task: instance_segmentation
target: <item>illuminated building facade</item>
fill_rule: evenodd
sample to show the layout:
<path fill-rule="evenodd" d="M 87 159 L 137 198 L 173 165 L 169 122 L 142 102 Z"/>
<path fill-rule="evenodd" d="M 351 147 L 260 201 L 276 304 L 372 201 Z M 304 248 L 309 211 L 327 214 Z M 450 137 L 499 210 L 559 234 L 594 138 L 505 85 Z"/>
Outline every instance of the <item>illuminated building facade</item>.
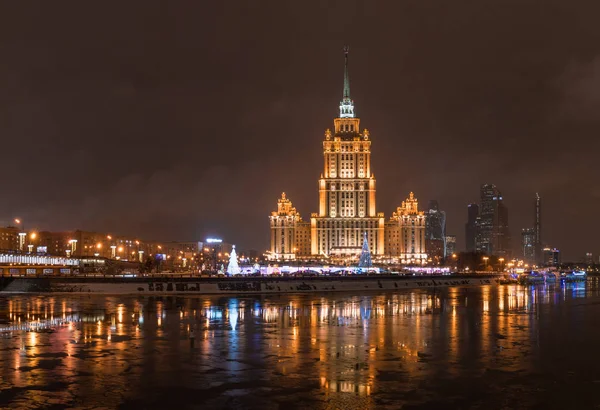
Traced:
<path fill-rule="evenodd" d="M 393 214 L 386 226 L 387 249 L 386 254 L 393 258 L 397 256 L 400 263 L 407 264 L 412 264 L 425 263 L 427 260 L 425 230 L 425 222 L 426 218 L 424 212 L 418 210 L 418 202 L 412 191 L 409 196 Z"/>
<path fill-rule="evenodd" d="M 270 217 L 271 247 L 268 258 L 274 260 L 291 260 L 301 256 L 308 256 L 310 253 L 310 224 L 303 221 L 300 215 L 287 197 L 285 193 L 282 193 L 281 198 L 278 199 L 277 210 L 272 212 Z"/>
<path fill-rule="evenodd" d="M 446 259 L 449 259 L 453 257 L 453 255 L 456 255 L 456 250 L 457 252 L 456 245 L 456 241 L 457 239 L 455 235 L 446 235 L 445 245 L 446 247 Z"/>
<path fill-rule="evenodd" d="M 355 114 L 353 101 L 350 97 L 350 88 L 348 70 L 348 50 L 345 49 L 345 63 L 343 96 L 339 109 L 339 117 L 334 119 L 334 131 L 326 130 L 323 143 L 324 167 L 319 183 L 319 212 L 311 214 L 311 255 L 338 258 L 358 257 L 362 248 L 363 235 L 365 232 L 372 256 L 384 255 L 384 215 L 376 212 L 376 183 L 371 168 L 371 142 L 369 132 L 365 129 L 360 133 L 360 120 Z"/>
<path fill-rule="evenodd" d="M 360 130 L 360 120 L 356 115 L 354 103 L 350 96 L 350 85 L 348 71 L 348 49 L 345 50 L 344 82 L 342 99 L 339 108 L 339 116 L 335 118 L 333 130 L 327 129 L 322 143 L 323 153 L 323 170 L 318 181 L 319 211 L 311 214 L 310 223 L 305 223 L 284 194 L 278 201 L 278 209 L 270 215 L 270 248 L 268 258 L 272 260 L 286 260 L 298 258 L 322 259 L 335 263 L 357 262 L 362 252 L 365 239 L 373 260 L 403 263 L 424 263 L 427 259 L 425 232 L 425 213 L 418 210 L 418 203 L 413 194 L 400 206 L 387 223 L 382 212 L 377 212 L 376 199 L 376 183 L 371 164 L 371 139 L 367 129 Z M 442 244 L 440 252 L 444 252 L 444 231 L 438 234 Z"/>
<path fill-rule="evenodd" d="M 437 200 L 431 200 L 427 211 L 426 212 L 426 227 L 425 231 L 426 239 L 426 247 L 428 255 L 434 262 L 440 262 L 446 257 L 446 216 L 445 212 L 440 210 Z"/>
<path fill-rule="evenodd" d="M 539 262 L 541 258 L 543 246 L 542 241 L 542 226 L 541 215 L 542 211 L 541 206 L 541 200 L 540 196 L 537 192 L 534 199 L 534 261 Z"/>
<path fill-rule="evenodd" d="M 560 252 L 557 248 L 553 248 L 548 247 L 544 248 L 543 248 L 542 252 L 543 258 L 542 263 L 547 266 L 557 266 L 561 263 L 560 256 Z"/>
<path fill-rule="evenodd" d="M 491 255 L 506 257 L 510 255 L 510 236 L 508 222 L 508 208 L 504 205 L 502 194 L 494 184 L 483 184 L 480 191 L 481 201 L 479 208 L 479 213 L 476 222 L 475 251 L 482 252 Z"/>
<path fill-rule="evenodd" d="M 527 228 L 522 230 L 521 236 L 521 240 L 522 254 L 523 260 L 529 264 L 536 262 L 536 257 L 535 230 L 531 228 Z"/>
<path fill-rule="evenodd" d="M 477 228 L 476 250 L 488 254 L 492 254 L 493 242 L 492 236 L 494 228 L 495 200 L 499 195 L 499 192 L 495 185 L 491 184 L 485 184 L 481 186 L 480 193 L 480 210 Z"/>
<path fill-rule="evenodd" d="M 0 250 L 9 250 L 13 251 L 19 249 L 19 229 L 15 227 L 9 227 L 4 227 L 0 228 Z"/>

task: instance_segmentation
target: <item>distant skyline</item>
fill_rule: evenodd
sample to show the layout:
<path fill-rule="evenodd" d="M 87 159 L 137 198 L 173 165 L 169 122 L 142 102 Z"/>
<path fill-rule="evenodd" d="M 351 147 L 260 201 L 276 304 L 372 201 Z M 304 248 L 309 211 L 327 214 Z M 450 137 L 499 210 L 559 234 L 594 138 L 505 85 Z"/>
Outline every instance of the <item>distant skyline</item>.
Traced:
<path fill-rule="evenodd" d="M 388 215 L 412 190 L 424 206 L 433 198 L 447 214 L 447 233 L 457 235 L 459 249 L 463 249 L 467 204 L 478 201 L 480 184 L 493 183 L 503 192 L 513 241 L 519 241 L 521 229 L 532 227 L 532 199 L 537 191 L 543 199 L 543 242 L 561 249 L 563 260 L 581 260 L 587 252 L 600 253 L 600 218 L 595 217 L 600 201 L 595 157 L 600 147 L 600 3 L 593 1 L 546 0 L 542 8 L 535 0 L 463 2 L 392 2 L 385 5 L 349 0 L 342 2 L 265 3 L 165 4 L 160 2 L 95 4 L 77 2 L 41 3 L 34 8 L 20 1 L 0 4 L 0 48 L 4 56 L 0 71 L 0 131 L 4 144 L 3 200 L 0 204 L 0 219 L 22 218 L 28 228 L 59 230 L 80 229 L 111 232 L 161 240 L 192 240 L 217 235 L 244 248 L 267 249 L 269 241 L 267 218 L 283 190 L 306 219 L 317 204 L 316 185 L 322 163 L 321 140 L 338 108 L 342 93 L 340 52 L 349 43 L 352 55 L 352 91 L 356 109 L 373 142 L 373 169 L 378 185 L 378 209 Z"/>

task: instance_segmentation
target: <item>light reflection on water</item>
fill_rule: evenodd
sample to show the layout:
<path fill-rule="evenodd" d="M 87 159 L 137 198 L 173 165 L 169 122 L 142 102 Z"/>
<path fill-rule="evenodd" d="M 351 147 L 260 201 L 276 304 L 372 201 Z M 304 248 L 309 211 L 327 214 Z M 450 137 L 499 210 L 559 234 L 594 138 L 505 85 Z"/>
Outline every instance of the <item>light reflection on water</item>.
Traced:
<path fill-rule="evenodd" d="M 567 342 L 564 333 L 575 328 L 582 332 L 591 331 L 586 321 L 598 317 L 581 313 L 595 308 L 600 297 L 596 278 L 587 283 L 538 287 L 506 286 L 356 295 L 347 294 L 228 297 L 166 297 L 18 296 L 0 297 L 0 406 L 35 407 L 48 402 L 71 406 L 96 402 L 108 407 L 153 408 L 206 406 L 210 408 L 275 408 L 286 405 L 309 408 L 396 408 L 405 404 L 431 406 L 439 402 L 467 406 L 501 402 L 510 407 L 526 407 L 548 399 L 548 391 L 538 399 L 546 379 L 533 377 L 549 367 L 555 376 L 564 370 L 568 375 L 577 374 L 576 364 L 562 365 L 553 358 Z M 584 337 L 569 348 L 585 348 L 586 341 Z M 586 336 L 594 341 L 595 332 Z"/>

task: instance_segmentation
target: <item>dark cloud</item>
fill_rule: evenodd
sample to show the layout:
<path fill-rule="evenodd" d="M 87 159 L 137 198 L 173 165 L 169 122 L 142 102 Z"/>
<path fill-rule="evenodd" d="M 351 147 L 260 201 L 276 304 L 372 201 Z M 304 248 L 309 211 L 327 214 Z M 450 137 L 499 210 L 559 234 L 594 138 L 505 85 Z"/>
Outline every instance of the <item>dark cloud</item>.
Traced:
<path fill-rule="evenodd" d="M 100 230 L 160 239 L 197 239 L 216 233 L 247 248 L 264 249 L 268 243 L 267 217 L 281 191 L 286 191 L 306 219 L 317 209 L 317 181 L 322 167 L 321 142 L 324 130 L 331 127 L 341 93 L 343 44 L 351 44 L 351 87 L 362 125 L 372 131 L 374 171 L 378 181 L 378 209 L 388 215 L 412 189 L 423 204 L 434 197 L 448 213 L 449 231 L 463 237 L 467 203 L 478 199 L 478 186 L 485 182 L 496 183 L 504 193 L 516 246 L 521 228 L 531 226 L 533 194 L 538 190 L 544 197 L 545 241 L 564 250 L 568 258 L 577 259 L 586 251 L 600 252 L 600 220 L 593 217 L 599 204 L 595 160 L 600 129 L 597 114 L 600 102 L 600 29 L 597 24 L 600 6 L 596 1 L 408 1 L 383 3 L 348 1 L 175 3 L 155 2 L 40 2 L 37 7 L 17 1 L 0 4 L 0 133 L 3 143 L 4 193 L 0 214 L 7 221 L 17 214 L 39 228 Z"/>

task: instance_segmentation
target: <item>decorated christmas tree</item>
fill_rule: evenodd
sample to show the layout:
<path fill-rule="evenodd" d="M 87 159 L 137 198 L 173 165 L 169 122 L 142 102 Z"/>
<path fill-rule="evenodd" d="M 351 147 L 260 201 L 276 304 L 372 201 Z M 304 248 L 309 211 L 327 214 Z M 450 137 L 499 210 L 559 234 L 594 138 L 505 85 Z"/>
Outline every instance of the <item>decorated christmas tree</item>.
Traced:
<path fill-rule="evenodd" d="M 372 263 L 367 236 L 367 234 L 365 231 L 364 235 L 363 244 L 361 253 L 358 265 L 359 268 L 368 268 L 372 267 Z"/>
<path fill-rule="evenodd" d="M 235 249 L 235 245 L 233 245 L 230 255 L 229 261 L 227 269 L 227 274 L 230 276 L 236 275 L 241 273 L 241 270 L 239 266 Z"/>

